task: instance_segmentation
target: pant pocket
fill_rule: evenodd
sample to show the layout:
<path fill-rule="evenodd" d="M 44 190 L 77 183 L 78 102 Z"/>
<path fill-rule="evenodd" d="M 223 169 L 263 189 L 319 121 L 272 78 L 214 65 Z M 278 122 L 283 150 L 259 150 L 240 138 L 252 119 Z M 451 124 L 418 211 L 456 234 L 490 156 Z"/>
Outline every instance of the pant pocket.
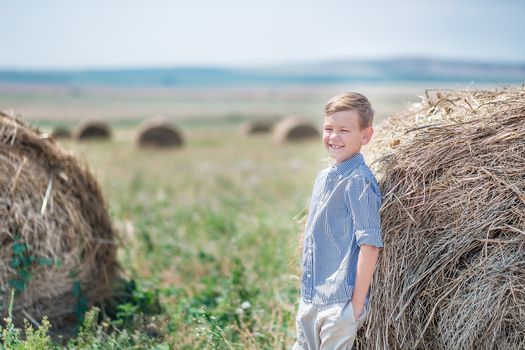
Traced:
<path fill-rule="evenodd" d="M 336 339 L 346 339 L 350 335 L 355 333 L 355 328 L 356 324 L 351 311 L 351 306 L 347 303 L 337 303 L 339 304 L 334 304 L 320 312 L 318 320 L 320 326 L 320 330 L 319 334 L 321 343 L 326 345 L 320 348 L 331 348 L 325 344 L 330 344 Z"/>
<path fill-rule="evenodd" d="M 342 313 L 342 318 L 346 319 L 354 323 L 356 322 L 356 320 L 353 307 L 352 302 L 350 299 L 345 305 L 343 308 Z"/>
<path fill-rule="evenodd" d="M 364 320 L 364 318 L 365 320 L 368 314 L 368 311 L 366 307 L 365 308 L 364 306 L 362 311 L 360 316 L 359 314 L 359 317 L 355 320 L 359 322 L 360 322 Z"/>
<path fill-rule="evenodd" d="M 367 317 L 368 313 L 367 307 L 365 306 L 364 305 L 363 309 L 358 317 L 355 313 L 352 302 L 350 299 L 345 306 L 345 310 L 346 312 L 351 318 L 354 322 L 362 322 Z"/>

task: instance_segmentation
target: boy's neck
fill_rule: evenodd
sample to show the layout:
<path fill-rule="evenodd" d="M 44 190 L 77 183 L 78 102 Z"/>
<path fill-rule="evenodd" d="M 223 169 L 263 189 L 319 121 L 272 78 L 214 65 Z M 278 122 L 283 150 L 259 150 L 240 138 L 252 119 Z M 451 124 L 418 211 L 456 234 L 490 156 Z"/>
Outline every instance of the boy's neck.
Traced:
<path fill-rule="evenodd" d="M 337 165 L 345 162 L 355 157 L 357 155 L 362 153 L 359 151 L 357 152 L 345 159 L 339 162 L 337 162 L 336 160 L 334 165 Z"/>
<path fill-rule="evenodd" d="M 333 172 L 338 173 L 340 176 L 348 171 L 351 171 L 358 167 L 363 163 L 364 163 L 364 158 L 361 153 L 357 153 L 352 157 L 348 158 L 344 161 L 337 163 L 333 164 L 330 171 Z"/>

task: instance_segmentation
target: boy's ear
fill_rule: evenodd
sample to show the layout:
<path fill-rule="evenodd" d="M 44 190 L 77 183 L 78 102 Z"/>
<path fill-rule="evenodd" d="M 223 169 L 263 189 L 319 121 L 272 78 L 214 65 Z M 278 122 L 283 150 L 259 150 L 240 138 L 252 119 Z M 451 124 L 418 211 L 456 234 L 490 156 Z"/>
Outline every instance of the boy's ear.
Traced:
<path fill-rule="evenodd" d="M 374 131 L 372 127 L 367 127 L 363 132 L 362 139 L 361 143 L 363 144 L 361 145 L 365 145 L 369 143 L 372 137 Z"/>

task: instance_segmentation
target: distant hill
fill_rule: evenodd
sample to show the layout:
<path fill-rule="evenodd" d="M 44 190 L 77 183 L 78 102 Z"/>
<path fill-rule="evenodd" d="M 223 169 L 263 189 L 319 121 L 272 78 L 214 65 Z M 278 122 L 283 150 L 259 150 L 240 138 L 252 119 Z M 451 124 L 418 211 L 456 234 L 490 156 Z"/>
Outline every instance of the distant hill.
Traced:
<path fill-rule="evenodd" d="M 80 86 L 118 86 L 141 87 L 202 87 L 316 85 L 355 82 L 376 82 L 380 83 L 399 82 L 452 82 L 467 83 L 472 81 L 476 83 L 525 83 L 525 64 L 475 62 L 418 58 L 401 58 L 397 59 L 350 61 L 339 61 L 305 64 L 287 65 L 259 68 L 202 68 L 182 67 L 178 68 L 73 70 L 42 71 L 38 70 L 0 70 L 0 83 L 11 83 Z"/>

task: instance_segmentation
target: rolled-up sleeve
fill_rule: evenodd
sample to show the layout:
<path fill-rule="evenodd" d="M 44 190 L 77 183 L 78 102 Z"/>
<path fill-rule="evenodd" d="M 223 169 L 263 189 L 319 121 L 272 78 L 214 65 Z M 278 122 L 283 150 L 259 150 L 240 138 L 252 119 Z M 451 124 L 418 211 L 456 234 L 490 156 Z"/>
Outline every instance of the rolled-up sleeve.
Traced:
<path fill-rule="evenodd" d="M 383 247 L 383 241 L 381 235 L 381 227 L 379 210 L 381 205 L 381 195 L 375 191 L 372 184 L 365 176 L 359 175 L 355 175 L 350 179 L 345 192 L 345 200 L 352 217 L 353 223 L 353 228 L 355 232 L 356 241 L 359 246 L 363 245 L 369 245 L 379 247 Z"/>

